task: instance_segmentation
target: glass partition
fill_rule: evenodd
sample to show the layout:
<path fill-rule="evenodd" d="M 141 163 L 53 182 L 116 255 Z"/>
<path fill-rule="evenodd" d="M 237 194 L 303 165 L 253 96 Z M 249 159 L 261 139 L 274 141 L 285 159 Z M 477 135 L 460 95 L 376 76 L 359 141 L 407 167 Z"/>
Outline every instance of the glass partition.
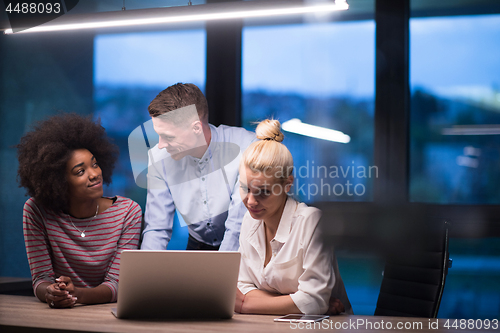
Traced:
<path fill-rule="evenodd" d="M 373 165 L 374 107 L 374 45 L 375 25 L 373 20 L 361 21 L 245 27 L 243 31 L 243 103 L 242 114 L 243 124 L 247 129 L 254 130 L 255 122 L 271 117 L 279 120 L 283 125 L 285 137 L 284 143 L 290 150 L 294 158 L 295 180 L 293 195 L 303 202 L 328 201 L 371 201 L 373 179 L 378 177 L 378 168 Z"/>
<path fill-rule="evenodd" d="M 500 79 L 500 15 L 477 15 L 471 16 L 412 18 L 410 22 L 411 57 L 410 62 L 411 112 L 410 163 L 410 201 L 448 204 L 500 204 L 500 192 L 497 185 L 500 181 Z"/>
<path fill-rule="evenodd" d="M 151 119 L 147 110 L 148 105 L 160 91 L 177 82 L 194 83 L 204 91 L 205 77 L 206 30 L 187 30 L 185 31 L 175 31 L 123 34 L 99 35 L 95 38 L 94 49 L 94 117 L 99 117 L 108 134 L 113 138 L 120 149 L 120 157 L 113 175 L 113 182 L 104 193 L 111 196 L 117 194 L 129 197 L 138 202 L 145 209 L 146 190 L 136 185 L 131 167 L 128 145 L 128 138 L 132 131 L 145 122 Z M 188 235 L 187 228 L 179 228 L 180 224 L 176 215 L 172 238 L 167 249 L 185 249 Z"/>

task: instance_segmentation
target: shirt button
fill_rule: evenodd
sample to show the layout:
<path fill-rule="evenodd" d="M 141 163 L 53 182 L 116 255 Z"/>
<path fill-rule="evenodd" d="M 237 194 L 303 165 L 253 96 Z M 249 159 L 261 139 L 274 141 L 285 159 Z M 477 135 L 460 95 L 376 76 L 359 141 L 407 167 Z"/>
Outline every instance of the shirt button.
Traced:
<path fill-rule="evenodd" d="M 208 158 L 206 158 L 205 161 L 208 161 Z"/>
<path fill-rule="evenodd" d="M 214 237 L 213 242 L 216 242 L 218 240 L 215 238 Z"/>
<path fill-rule="evenodd" d="M 202 178 L 202 181 L 206 180 L 204 179 L 206 178 Z"/>
<path fill-rule="evenodd" d="M 210 223 L 208 221 L 207 226 L 210 226 Z"/>
<path fill-rule="evenodd" d="M 204 204 L 206 204 L 206 201 L 204 201 Z"/>

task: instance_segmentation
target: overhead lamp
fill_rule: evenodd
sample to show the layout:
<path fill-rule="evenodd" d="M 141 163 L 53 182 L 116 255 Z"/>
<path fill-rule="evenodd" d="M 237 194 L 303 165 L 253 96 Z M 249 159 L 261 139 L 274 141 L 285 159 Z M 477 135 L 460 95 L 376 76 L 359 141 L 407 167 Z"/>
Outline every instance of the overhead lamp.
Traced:
<path fill-rule="evenodd" d="M 487 124 L 483 125 L 457 125 L 450 128 L 443 128 L 441 132 L 442 135 L 500 135 L 500 124 Z"/>
<path fill-rule="evenodd" d="M 287 121 L 282 124 L 282 129 L 286 131 L 302 135 L 316 138 L 331 141 L 342 143 L 349 143 L 351 139 L 349 135 L 344 134 L 343 132 L 326 128 L 305 123 L 303 123 L 300 119 L 294 118 L 288 121 Z"/>
<path fill-rule="evenodd" d="M 254 1 L 239 1 L 185 6 L 135 10 L 126 10 L 110 12 L 103 12 L 88 14 L 66 14 L 46 23 L 16 33 L 48 32 L 52 31 L 73 30 L 141 26 L 193 22 L 264 17 L 281 16 L 312 13 L 324 13 L 349 9 L 346 0 L 339 0 L 315 3 L 311 2 L 304 3 L 303 0 L 258 0 Z M 12 29 L 6 29 L 4 34 L 13 34 Z"/>

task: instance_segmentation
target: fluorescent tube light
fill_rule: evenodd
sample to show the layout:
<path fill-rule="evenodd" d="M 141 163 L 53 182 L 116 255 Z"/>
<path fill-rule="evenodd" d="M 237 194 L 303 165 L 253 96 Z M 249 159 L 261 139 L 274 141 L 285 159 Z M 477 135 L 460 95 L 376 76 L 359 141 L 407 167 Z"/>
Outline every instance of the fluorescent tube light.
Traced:
<path fill-rule="evenodd" d="M 302 135 L 335 142 L 346 143 L 350 143 L 350 136 L 343 133 L 343 132 L 325 128 L 301 122 L 301 120 L 295 118 L 282 123 L 282 129 L 286 131 Z"/>
<path fill-rule="evenodd" d="M 249 18 L 292 15 L 318 12 L 322 13 L 348 9 L 348 5 L 345 0 L 337 0 L 333 2 L 322 2 L 314 4 L 305 4 L 300 0 L 269 0 L 257 1 L 240 1 L 221 3 L 214 3 L 199 5 L 157 8 L 153 9 L 131 10 L 85 14 L 66 14 L 47 23 L 17 32 L 21 33 L 42 32 L 103 28 L 111 28 L 129 26 L 160 25 L 166 24 L 205 21 Z M 4 34 L 13 34 L 12 29 L 6 29 Z"/>
<path fill-rule="evenodd" d="M 450 128 L 446 128 L 442 129 L 441 134 L 444 135 L 500 135 L 500 125 L 458 125 Z"/>

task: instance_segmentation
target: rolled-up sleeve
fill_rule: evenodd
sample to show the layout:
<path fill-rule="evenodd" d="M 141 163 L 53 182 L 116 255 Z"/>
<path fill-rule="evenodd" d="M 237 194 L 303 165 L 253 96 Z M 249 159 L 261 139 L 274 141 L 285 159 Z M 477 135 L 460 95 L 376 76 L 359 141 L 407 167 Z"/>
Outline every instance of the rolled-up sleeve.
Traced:
<path fill-rule="evenodd" d="M 233 185 L 232 191 L 231 200 L 228 211 L 228 216 L 225 223 L 225 228 L 224 237 L 221 243 L 220 251 L 238 251 L 240 233 L 241 225 L 243 217 L 247 211 L 247 210 L 242 201 L 239 192 L 239 175 Z"/>
<path fill-rule="evenodd" d="M 305 314 L 323 314 L 327 312 L 329 305 L 329 301 L 333 287 L 335 284 L 335 276 L 332 263 L 333 257 L 333 249 L 323 241 L 320 229 L 317 225 L 314 230 L 309 244 L 305 246 L 303 265 L 304 272 L 299 276 L 298 291 L 290 295 L 292 299 L 301 312 Z M 315 214 L 309 217 L 311 219 L 310 223 L 314 223 L 319 220 L 319 216 Z"/>
<path fill-rule="evenodd" d="M 245 255 L 240 248 L 239 252 L 241 253 L 240 268 L 239 270 L 238 283 L 237 285 L 239 290 L 244 294 L 246 294 L 251 291 L 255 289 L 258 289 L 254 283 L 253 284 L 252 279 L 250 275 L 250 271 L 247 265 L 247 260 L 248 260 Z"/>
<path fill-rule="evenodd" d="M 175 207 L 173 199 L 168 186 L 166 182 L 162 176 L 162 172 L 161 168 L 165 166 L 162 160 L 149 164 L 147 178 L 148 182 L 147 201 L 145 211 L 145 225 L 141 247 L 142 250 L 165 250 L 172 235 L 172 230 L 175 211 Z"/>

